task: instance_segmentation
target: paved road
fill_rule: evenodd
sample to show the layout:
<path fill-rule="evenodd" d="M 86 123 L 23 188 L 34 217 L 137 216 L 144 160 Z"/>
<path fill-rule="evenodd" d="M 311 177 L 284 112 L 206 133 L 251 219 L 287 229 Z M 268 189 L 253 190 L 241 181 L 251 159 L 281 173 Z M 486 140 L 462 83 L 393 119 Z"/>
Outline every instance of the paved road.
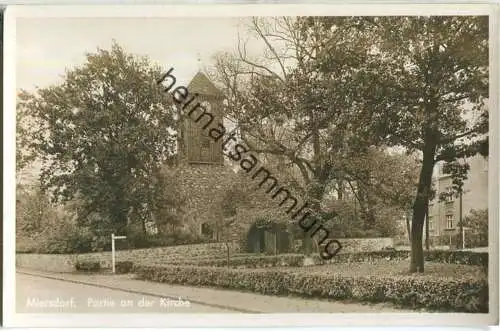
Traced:
<path fill-rule="evenodd" d="M 235 311 L 226 310 L 209 306 L 191 303 L 187 304 L 185 299 L 180 298 L 184 302 L 184 306 L 172 299 L 142 295 L 115 290 L 51 279 L 18 273 L 16 277 L 16 287 L 17 291 L 16 307 L 18 313 L 40 313 L 44 312 L 65 313 L 155 313 L 163 312 L 168 313 L 235 313 Z"/>
<path fill-rule="evenodd" d="M 259 313 L 345 313 L 416 312 L 412 310 L 406 310 L 398 309 L 387 303 L 369 305 L 309 298 L 271 296 L 261 294 L 222 289 L 198 287 L 152 282 L 134 279 L 133 275 L 89 274 L 64 274 L 36 271 L 25 269 L 18 270 L 17 277 L 17 307 L 18 311 L 41 312 L 59 311 L 68 312 L 169 312 L 175 313 L 188 312 L 224 313 L 228 312 Z M 190 308 L 186 307 L 174 307 L 175 303 L 170 303 L 165 299 L 166 295 L 175 300 L 179 297 L 185 300 L 189 298 L 191 302 Z M 44 308 L 39 306 L 50 304 L 49 299 L 54 304 L 68 306 L 61 308 L 54 307 Z M 150 302 L 147 308 L 143 306 L 146 301 Z"/>

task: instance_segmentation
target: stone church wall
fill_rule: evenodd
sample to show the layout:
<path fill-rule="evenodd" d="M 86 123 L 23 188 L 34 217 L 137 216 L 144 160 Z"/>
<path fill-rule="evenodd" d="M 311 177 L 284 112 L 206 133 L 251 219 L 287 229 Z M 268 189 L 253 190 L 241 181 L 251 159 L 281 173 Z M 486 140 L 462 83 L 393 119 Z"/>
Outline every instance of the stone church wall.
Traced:
<path fill-rule="evenodd" d="M 201 227 L 203 223 L 208 223 L 213 225 L 223 221 L 222 207 L 221 206 L 226 192 L 231 185 L 235 174 L 230 168 L 222 165 L 206 164 L 188 164 L 179 166 L 176 172 L 183 195 L 187 198 L 186 202 L 184 218 L 184 223 L 190 232 L 201 234 Z"/>

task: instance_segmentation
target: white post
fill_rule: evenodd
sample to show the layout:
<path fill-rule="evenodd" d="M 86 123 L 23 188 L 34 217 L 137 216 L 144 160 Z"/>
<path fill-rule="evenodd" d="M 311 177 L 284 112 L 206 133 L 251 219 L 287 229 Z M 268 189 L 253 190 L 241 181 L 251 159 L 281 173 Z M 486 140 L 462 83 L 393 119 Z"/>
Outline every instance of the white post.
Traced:
<path fill-rule="evenodd" d="M 114 275 L 115 271 L 115 239 L 114 232 L 111 236 L 112 242 L 112 272 Z"/>
<path fill-rule="evenodd" d="M 115 236 L 113 232 L 111 236 L 112 242 L 112 269 L 113 275 L 115 272 L 115 240 L 120 239 L 126 239 L 126 236 Z"/>
<path fill-rule="evenodd" d="M 462 249 L 465 249 L 465 227 L 462 226 Z"/>

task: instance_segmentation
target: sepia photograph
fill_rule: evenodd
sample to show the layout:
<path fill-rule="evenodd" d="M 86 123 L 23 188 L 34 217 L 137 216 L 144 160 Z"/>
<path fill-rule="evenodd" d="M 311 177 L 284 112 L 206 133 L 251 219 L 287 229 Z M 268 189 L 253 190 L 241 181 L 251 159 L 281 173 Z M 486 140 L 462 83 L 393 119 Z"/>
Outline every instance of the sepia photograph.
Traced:
<path fill-rule="evenodd" d="M 260 5 L 245 7 L 232 5 L 149 8 L 142 6 L 7 8 L 4 14 L 6 39 L 4 96 L 12 137 L 4 142 L 6 170 L 13 169 L 6 196 L 4 270 L 11 269 L 4 282 L 4 322 L 17 326 L 70 326 L 75 318 L 82 325 L 136 326 L 313 325 L 317 323 L 366 323 L 443 324 L 498 323 L 498 104 L 495 32 L 496 19 L 488 5 L 466 11 L 432 10 L 432 6 L 409 6 L 406 14 L 392 14 L 387 6 L 335 7 L 306 11 L 307 6 Z M 132 319 L 145 313 L 148 320 Z"/>

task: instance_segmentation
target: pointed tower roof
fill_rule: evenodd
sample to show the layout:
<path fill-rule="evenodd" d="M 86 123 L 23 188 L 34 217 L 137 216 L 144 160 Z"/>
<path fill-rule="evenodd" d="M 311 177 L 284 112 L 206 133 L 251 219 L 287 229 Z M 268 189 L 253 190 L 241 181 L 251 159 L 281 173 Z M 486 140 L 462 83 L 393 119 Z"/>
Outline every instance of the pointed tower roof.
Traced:
<path fill-rule="evenodd" d="M 189 93 L 197 93 L 201 95 L 218 96 L 222 95 L 222 92 L 207 78 L 205 74 L 199 71 L 194 77 L 188 85 L 188 89 Z"/>

